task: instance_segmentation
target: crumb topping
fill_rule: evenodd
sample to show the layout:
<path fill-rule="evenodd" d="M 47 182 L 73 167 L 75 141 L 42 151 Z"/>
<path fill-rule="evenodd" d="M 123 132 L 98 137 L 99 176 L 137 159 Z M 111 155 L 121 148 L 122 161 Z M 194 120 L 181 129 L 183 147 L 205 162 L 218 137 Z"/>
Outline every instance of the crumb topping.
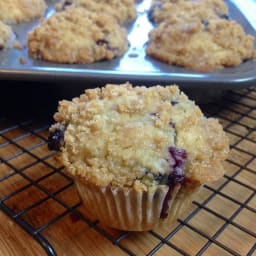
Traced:
<path fill-rule="evenodd" d="M 108 14 L 112 16 L 117 19 L 118 22 L 122 24 L 123 23 L 129 22 L 135 19 L 136 15 L 136 7 L 134 1 L 135 0 L 71 0 L 73 1 L 68 0 L 64 0 L 64 6 L 68 4 L 68 5 L 85 8 L 87 10 L 99 13 L 103 13 Z"/>
<path fill-rule="evenodd" d="M 47 6 L 44 0 L 4 0 L 0 1 L 0 20 L 9 24 L 22 22 L 29 21 L 36 18 L 43 16 Z"/>
<path fill-rule="evenodd" d="M 186 23 L 170 20 L 163 22 L 156 28 L 149 33 L 149 43 L 146 50 L 148 55 L 167 63 L 187 67 L 196 71 L 203 72 L 207 72 L 226 67 L 235 66 L 240 64 L 245 60 L 250 59 L 256 56 L 256 51 L 254 48 L 254 37 L 245 33 L 240 25 L 234 21 L 222 19 L 212 19 L 206 22 L 198 19 Z"/>
<path fill-rule="evenodd" d="M 110 60 L 117 56 L 121 56 L 128 48 L 128 43 L 126 30 L 120 26 L 114 18 L 106 14 L 90 12 L 82 8 L 69 7 L 64 11 L 55 13 L 48 19 L 42 21 L 40 26 L 36 27 L 33 31 L 28 34 L 28 40 L 29 56 L 36 58 L 59 63 L 91 63 L 102 60 Z"/>
<path fill-rule="evenodd" d="M 185 177 L 189 178 L 201 183 L 219 178 L 223 173 L 222 163 L 227 156 L 228 148 L 228 140 L 217 120 L 205 118 L 199 108 L 180 91 L 177 86 L 155 86 L 147 88 L 143 86 L 134 87 L 128 83 L 119 85 L 109 84 L 102 88 L 88 89 L 79 98 L 75 98 L 71 101 L 64 100 L 59 103 L 58 111 L 54 116 L 57 123 L 51 129 L 51 133 L 61 126 L 65 127 L 64 136 L 64 144 L 61 148 L 61 158 L 69 173 L 84 180 L 100 186 L 110 186 L 133 187 L 138 190 L 147 190 L 153 186 L 181 183 Z"/>
<path fill-rule="evenodd" d="M 184 22 L 189 22 L 195 18 L 198 18 L 202 20 L 206 20 L 214 18 L 228 17 L 228 8 L 223 0 L 207 0 L 187 1 L 183 0 L 175 1 L 161 1 L 157 0 L 152 2 L 149 14 L 151 20 L 158 24 L 163 21 L 170 19 L 178 19 Z"/>

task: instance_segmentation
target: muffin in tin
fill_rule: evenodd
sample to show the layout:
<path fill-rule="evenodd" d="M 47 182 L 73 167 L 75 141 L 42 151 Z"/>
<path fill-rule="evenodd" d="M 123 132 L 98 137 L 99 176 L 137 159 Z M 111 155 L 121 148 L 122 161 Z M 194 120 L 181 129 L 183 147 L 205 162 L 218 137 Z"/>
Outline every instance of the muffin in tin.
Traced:
<path fill-rule="evenodd" d="M 60 150 L 60 158 L 66 169 L 67 173 L 73 177 L 79 193 L 89 215 L 96 217 L 105 225 L 122 230 L 143 231 L 153 229 L 161 224 L 165 224 L 177 218 L 190 203 L 194 195 L 203 183 L 214 181 L 224 174 L 223 163 L 227 156 L 229 149 L 227 137 L 223 131 L 222 127 L 216 119 L 204 117 L 199 108 L 182 93 L 176 85 L 146 87 L 142 86 L 133 86 L 128 82 L 120 85 L 108 84 L 102 88 L 88 89 L 79 98 L 75 98 L 70 101 L 64 100 L 59 102 L 58 112 L 53 115 L 56 123 L 51 126 L 48 145 L 51 150 Z"/>
<path fill-rule="evenodd" d="M 47 5 L 44 0 L 3 0 L 1 1 L 0 2 L 0 20 L 1 20 L 6 23 L 10 24 L 14 24 L 22 22 L 27 22 L 43 16 L 47 8 Z"/>
<path fill-rule="evenodd" d="M 199 0 L 195 1 L 191 0 L 180 0 L 176 1 L 172 0 L 164 1 L 154 0 L 156 1 L 152 1 L 151 7 L 149 11 L 149 16 L 150 20 L 157 24 L 158 24 L 169 19 L 176 19 L 180 20 L 185 23 L 190 21 L 196 18 L 203 20 L 208 20 L 214 18 L 221 18 L 228 19 L 228 7 L 223 0 Z"/>
<path fill-rule="evenodd" d="M 116 20 L 112 16 L 105 14 L 88 11 L 82 8 L 74 7 L 69 7 L 63 11 L 55 13 L 47 19 L 42 20 L 40 25 L 28 34 L 28 50 L 29 56 L 38 59 L 59 63 L 76 64 L 87 64 L 105 60 L 110 60 L 124 54 L 128 48 L 128 42 L 126 29 L 120 26 Z"/>
<path fill-rule="evenodd" d="M 80 7 L 86 9 L 86 10 L 95 12 L 108 14 L 112 16 L 121 24 L 133 21 L 136 17 L 136 7 L 134 1 L 135 0 L 63 0 L 63 7 L 71 6 Z"/>
<path fill-rule="evenodd" d="M 255 36 L 246 34 L 241 25 L 235 21 L 223 19 L 211 19 L 207 20 L 195 19 L 188 22 L 184 22 L 169 19 L 163 22 L 149 33 L 149 41 L 146 49 L 147 55 L 166 63 L 188 68 L 195 71 L 202 72 L 211 72 L 223 68 L 236 66 L 247 60 L 252 59 L 256 56 L 256 51 L 254 47 Z"/>

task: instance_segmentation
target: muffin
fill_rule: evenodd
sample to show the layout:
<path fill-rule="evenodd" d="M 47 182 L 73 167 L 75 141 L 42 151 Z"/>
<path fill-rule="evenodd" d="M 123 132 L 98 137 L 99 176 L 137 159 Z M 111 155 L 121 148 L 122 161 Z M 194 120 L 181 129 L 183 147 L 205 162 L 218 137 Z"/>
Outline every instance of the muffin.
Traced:
<path fill-rule="evenodd" d="M 71 0 L 73 1 L 67 0 L 63 0 L 63 5 L 65 6 L 69 5 L 84 8 L 87 10 L 92 11 L 99 13 L 103 13 L 108 14 L 114 17 L 121 24 L 133 21 L 136 17 L 136 7 L 134 1 L 135 0 Z"/>
<path fill-rule="evenodd" d="M 4 0 L 0 1 L 0 20 L 7 23 L 12 24 L 23 22 L 27 22 L 36 18 L 43 16 L 46 10 L 47 6 L 44 0 Z"/>
<path fill-rule="evenodd" d="M 78 98 L 74 98 L 70 101 L 64 100 L 59 102 L 58 112 L 54 114 L 55 123 L 50 128 L 48 144 L 50 150 L 59 150 L 60 158 L 66 169 L 67 173 L 73 177 L 79 193 L 89 216 L 97 217 L 103 224 L 120 230 L 141 231 L 150 230 L 162 224 L 166 224 L 177 218 L 190 203 L 194 195 L 203 183 L 214 181 L 224 174 L 223 163 L 229 151 L 228 140 L 220 124 L 216 119 L 204 117 L 199 108 L 182 93 L 176 85 L 168 86 L 154 86 L 150 87 L 138 86 L 134 87 L 128 82 L 120 85 L 108 84 L 102 88 L 88 89 Z"/>
<path fill-rule="evenodd" d="M 188 68 L 195 71 L 202 72 L 209 72 L 226 67 L 230 67 L 239 65 L 244 61 L 254 58 L 256 56 L 256 52 L 254 46 L 254 36 L 246 34 L 241 25 L 234 21 L 223 19 L 211 19 L 207 20 L 195 19 L 189 22 L 182 22 L 170 20 L 163 22 L 149 33 L 149 40 L 146 51 L 148 55 L 163 62 Z"/>
<path fill-rule="evenodd" d="M 55 13 L 48 19 L 41 21 L 41 24 L 28 34 L 28 52 L 30 57 L 58 63 L 77 64 L 87 64 L 105 60 L 110 60 L 116 57 L 123 55 L 128 48 L 128 42 L 126 30 L 118 24 L 118 23 L 112 16 L 104 14 L 87 11 L 82 8 L 70 7 L 63 11 Z"/>
<path fill-rule="evenodd" d="M 183 0 L 175 1 L 171 0 L 165 1 L 161 1 L 157 0 L 152 2 L 151 7 L 149 13 L 149 17 L 153 22 L 158 24 L 169 19 L 177 19 L 182 21 L 180 22 L 188 22 L 194 19 L 194 18 L 198 18 L 202 20 L 207 20 L 213 18 L 223 18 L 228 19 L 228 8 L 223 0 L 199 0 L 195 1 L 191 0 L 187 1 Z"/>

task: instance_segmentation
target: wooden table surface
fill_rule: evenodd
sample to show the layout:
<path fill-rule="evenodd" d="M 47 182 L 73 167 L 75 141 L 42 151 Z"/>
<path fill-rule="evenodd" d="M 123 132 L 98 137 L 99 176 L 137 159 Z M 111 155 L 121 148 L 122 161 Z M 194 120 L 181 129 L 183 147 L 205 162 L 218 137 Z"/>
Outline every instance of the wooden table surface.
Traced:
<path fill-rule="evenodd" d="M 16 120 L 10 117 L 0 116 L 0 192 L 1 204 L 1 208 L 8 209 L 9 214 L 15 215 L 16 220 L 21 220 L 31 227 L 35 235 L 40 234 L 47 240 L 58 255 L 86 255 L 90 256 L 113 255 L 164 255 L 256 255 L 256 199 L 255 195 L 256 173 L 256 90 L 246 89 L 226 94 L 221 101 L 203 107 L 204 112 L 219 118 L 229 136 L 231 145 L 231 152 L 226 165 L 226 175 L 217 182 L 204 186 L 189 209 L 175 222 L 169 226 L 149 232 L 124 232 L 113 230 L 103 226 L 94 219 L 87 223 L 87 219 L 83 219 L 87 212 L 79 203 L 79 198 L 75 189 L 71 182 L 65 175 L 55 156 L 47 150 L 46 141 L 48 133 L 48 123 L 37 118 Z M 0 210 L 0 255 L 47 255 L 42 246 L 10 218 Z M 81 213 L 80 217 L 71 211 L 72 207 Z"/>

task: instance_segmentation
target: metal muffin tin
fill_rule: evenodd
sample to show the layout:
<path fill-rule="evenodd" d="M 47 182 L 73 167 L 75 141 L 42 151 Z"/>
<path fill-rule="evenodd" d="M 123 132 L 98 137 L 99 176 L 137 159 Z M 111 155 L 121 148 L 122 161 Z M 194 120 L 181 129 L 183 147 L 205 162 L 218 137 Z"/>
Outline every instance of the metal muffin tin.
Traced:
<path fill-rule="evenodd" d="M 256 59 L 247 61 L 236 67 L 226 68 L 210 73 L 199 73 L 183 68 L 163 63 L 145 55 L 145 50 L 148 38 L 148 33 L 154 26 L 149 22 L 147 14 L 150 4 L 150 0 L 145 0 L 137 3 L 137 9 L 138 15 L 136 20 L 127 26 L 128 36 L 130 43 L 130 47 L 124 56 L 108 61 L 104 61 L 87 65 L 81 65 L 59 64 L 32 59 L 28 55 L 26 47 L 22 50 L 12 48 L 0 52 L 0 80 L 15 80 L 61 82 L 66 82 L 71 85 L 81 82 L 87 82 L 90 84 L 103 84 L 107 82 L 121 82 L 130 81 L 134 83 L 147 85 L 158 84 L 178 84 L 183 88 L 191 90 L 203 88 L 216 90 L 217 88 L 223 90 L 232 89 L 251 86 L 256 84 Z M 241 24 L 247 33 L 256 36 L 256 21 L 255 17 L 256 7 L 256 0 L 230 0 L 225 2 L 229 5 L 230 18 L 235 20 Z M 17 38 L 21 44 L 26 46 L 26 42 L 27 33 L 40 23 L 38 20 L 28 23 L 24 23 L 12 26 Z M 55 10 L 56 0 L 47 0 L 48 8 L 45 17 L 49 17 Z M 20 64 L 20 58 L 25 58 L 25 64 Z"/>

